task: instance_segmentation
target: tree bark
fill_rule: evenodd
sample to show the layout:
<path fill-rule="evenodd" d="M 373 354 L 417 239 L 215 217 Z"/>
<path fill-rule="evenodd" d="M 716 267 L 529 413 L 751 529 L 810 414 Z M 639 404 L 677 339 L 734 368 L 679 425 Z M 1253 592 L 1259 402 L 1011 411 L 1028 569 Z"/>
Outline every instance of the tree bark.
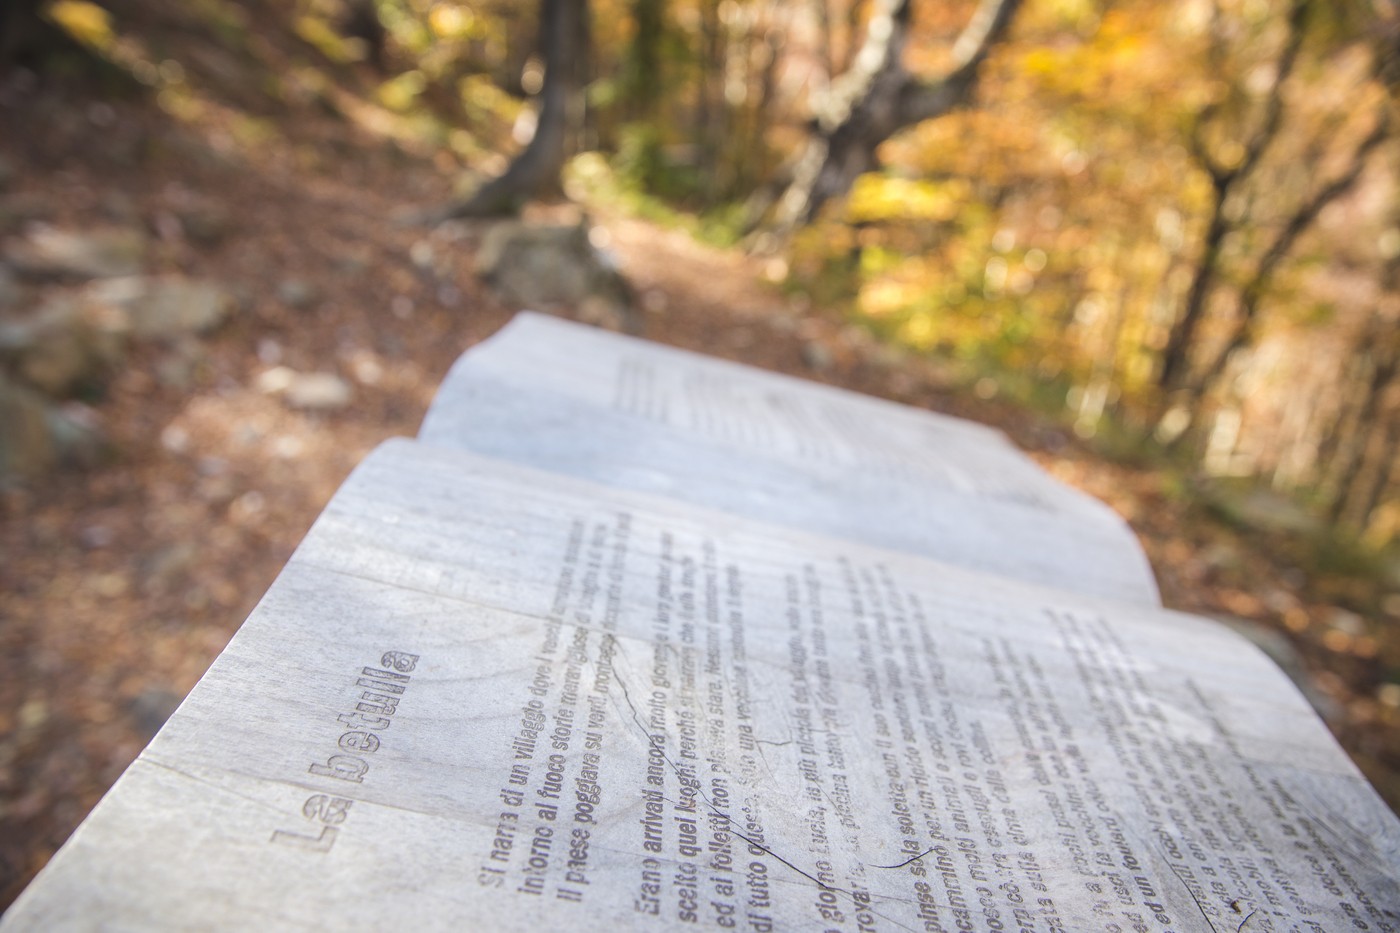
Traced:
<path fill-rule="evenodd" d="M 40 32 L 42 24 L 39 16 L 40 0 L 13 0 L 0 7 L 0 67 L 8 66 L 33 39 Z"/>
<path fill-rule="evenodd" d="M 467 217 L 505 216 L 518 213 L 529 200 L 559 186 L 559 177 L 567 156 L 567 143 L 571 128 L 577 127 L 581 119 L 581 94 L 587 53 L 588 19 L 587 0 L 541 0 L 540 22 L 541 44 L 546 69 L 541 95 L 541 104 L 534 136 L 500 176 L 485 183 L 469 197 L 425 213 L 419 220 L 429 223 Z"/>
<path fill-rule="evenodd" d="M 1293 0 L 1289 12 L 1287 37 L 1278 59 L 1274 78 L 1259 124 L 1242 145 L 1242 157 L 1232 166 L 1217 158 L 1204 138 L 1207 125 L 1217 116 L 1215 104 L 1205 107 L 1192 127 L 1188 142 L 1194 158 L 1211 181 L 1214 199 L 1201 253 L 1181 313 L 1171 328 L 1158 373 L 1158 388 L 1168 393 L 1185 388 L 1188 378 L 1189 361 L 1199 327 L 1220 271 L 1219 266 L 1222 247 L 1233 226 L 1226 217 L 1227 201 L 1240 183 L 1247 180 L 1278 133 L 1283 115 L 1283 88 L 1295 65 L 1302 45 L 1305 21 L 1310 0 Z M 1216 44 L 1211 49 L 1212 66 L 1220 68 L 1223 54 Z M 1219 36 L 1222 27 L 1216 22 L 1212 27 L 1214 35 Z M 1194 392 L 1188 404 L 1192 407 L 1199 401 Z"/>
<path fill-rule="evenodd" d="M 720 0 L 703 0 L 700 4 L 700 31 L 697 57 L 695 128 L 694 137 L 699 165 L 702 169 L 699 180 L 700 196 L 706 203 L 713 203 L 719 184 L 722 142 L 726 134 L 725 124 L 727 117 L 723 88 L 725 60 L 725 34 L 720 14 Z"/>
<path fill-rule="evenodd" d="M 1201 257 L 1196 265 L 1181 313 L 1169 332 L 1167 343 L 1163 351 L 1158 378 L 1159 389 L 1169 392 L 1179 387 L 1186 372 L 1189 355 L 1200 320 L 1203 315 L 1213 288 L 1219 263 L 1219 256 L 1230 225 L 1225 216 L 1225 200 L 1229 189 L 1217 183 L 1213 187 L 1214 200 L 1210 219 L 1202 246 Z"/>
<path fill-rule="evenodd" d="M 661 55 L 661 47 L 665 29 L 665 0 L 633 0 L 632 9 L 635 32 L 627 52 L 627 97 L 625 104 L 629 120 L 650 120 L 655 118 L 664 84 Z"/>
<path fill-rule="evenodd" d="M 1295 210 L 1264 254 L 1241 294 L 1239 310 L 1227 344 L 1206 366 L 1196 391 L 1198 395 L 1208 390 L 1222 375 L 1231 356 L 1252 343 L 1259 304 L 1271 284 L 1275 269 L 1289 253 L 1299 237 L 1310 227 L 1324 208 L 1353 187 L 1359 178 L 1369 156 L 1389 135 L 1388 121 L 1383 111 L 1376 125 L 1355 151 L 1349 169 L 1317 191 Z"/>
<path fill-rule="evenodd" d="M 1349 406 L 1351 417 L 1346 420 L 1351 430 L 1340 439 L 1327 465 L 1326 487 L 1331 491 L 1330 516 L 1334 523 L 1341 523 L 1352 517 L 1357 525 L 1365 526 L 1389 476 L 1389 464 L 1383 469 L 1372 469 L 1382 489 L 1362 491 L 1367 456 L 1372 450 L 1374 429 L 1386 432 L 1384 455 L 1389 457 L 1397 418 L 1395 410 L 1387 411 L 1387 399 L 1400 385 L 1400 335 L 1395 317 L 1378 310 L 1358 339 L 1354 356 L 1357 366 L 1363 368 L 1365 378 L 1356 380 L 1358 399 L 1343 399 L 1344 408 Z M 1394 295 L 1400 283 L 1400 259 L 1393 259 L 1386 264 L 1382 283 L 1387 293 Z"/>
<path fill-rule="evenodd" d="M 0 0 L 0 74 L 17 64 L 42 72 L 51 58 L 59 54 L 76 54 L 87 61 L 102 64 L 106 62 L 84 45 L 76 41 L 44 15 L 45 0 Z M 124 71 L 108 66 L 108 73 L 126 77 Z"/>
<path fill-rule="evenodd" d="M 813 137 L 797 163 L 792 181 L 780 200 L 772 230 L 781 235 L 813 221 L 826 203 L 845 195 L 859 175 L 876 167 L 876 148 L 900 130 L 965 106 L 973 93 L 981 65 L 993 46 L 1002 39 L 1021 0 L 983 0 L 954 47 L 955 67 L 949 74 L 934 80 L 919 79 L 906 72 L 902 60 L 912 9 L 912 0 L 878 0 L 867 27 L 866 39 L 850 70 L 834 82 L 815 119 Z"/>
<path fill-rule="evenodd" d="M 365 43 L 366 53 L 366 61 L 382 74 L 387 72 L 386 48 L 387 38 L 387 31 L 379 18 L 374 0 L 351 0 L 346 5 L 345 12 L 340 24 L 340 30 L 346 37 L 360 40 Z"/>

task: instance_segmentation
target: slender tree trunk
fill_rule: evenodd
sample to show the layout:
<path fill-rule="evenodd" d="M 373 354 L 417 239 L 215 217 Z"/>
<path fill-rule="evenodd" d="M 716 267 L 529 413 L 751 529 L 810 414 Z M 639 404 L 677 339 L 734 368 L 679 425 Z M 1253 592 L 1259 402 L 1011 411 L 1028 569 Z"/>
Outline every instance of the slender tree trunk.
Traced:
<path fill-rule="evenodd" d="M 864 0 L 848 0 L 847 14 L 845 26 L 844 49 L 843 59 L 837 65 L 837 71 L 844 73 L 853 67 L 859 47 L 860 26 L 861 12 Z"/>
<path fill-rule="evenodd" d="M 38 15 L 41 0 L 11 0 L 0 6 L 0 68 L 6 68 L 40 30 L 41 22 Z"/>
<path fill-rule="evenodd" d="M 1195 398 L 1205 393 L 1223 374 L 1232 356 L 1253 343 L 1259 306 L 1271 286 L 1278 267 L 1289 254 L 1301 235 L 1308 230 L 1325 207 L 1350 190 L 1358 181 L 1370 154 L 1389 137 L 1389 123 L 1383 110 L 1376 125 L 1353 153 L 1351 166 L 1341 175 L 1319 189 L 1293 212 L 1267 249 L 1241 292 L 1239 308 L 1227 343 L 1206 365 L 1194 391 Z"/>
<path fill-rule="evenodd" d="M 661 59 L 661 45 L 665 28 L 665 0 L 633 0 L 632 14 L 636 30 L 628 52 L 628 90 L 625 105 L 629 119 L 634 121 L 655 119 L 664 83 Z"/>
<path fill-rule="evenodd" d="M 699 71 L 697 77 L 696 143 L 700 176 L 700 195 L 707 202 L 712 202 L 719 187 L 720 181 L 722 143 L 726 116 L 723 90 L 725 42 L 724 31 L 720 15 L 720 0 L 700 0 L 700 26 Z"/>
<path fill-rule="evenodd" d="M 42 0 L 0 0 L 0 75 L 13 65 L 19 64 L 42 70 L 50 57 L 57 53 L 76 53 L 89 61 L 104 62 L 86 46 L 76 41 L 42 14 L 46 3 Z"/>
<path fill-rule="evenodd" d="M 502 216 L 517 213 L 532 198 L 558 189 L 560 174 L 566 159 L 569 135 L 582 116 L 582 75 L 587 58 L 587 0 L 541 0 L 540 23 L 541 43 L 546 69 L 538 120 L 534 136 L 501 176 L 487 182 L 467 198 L 426 213 L 415 219 L 430 223 L 465 217 Z"/>
<path fill-rule="evenodd" d="M 1215 282 L 1221 249 L 1229 228 L 1224 209 L 1228 186 L 1222 188 L 1218 183 L 1213 187 L 1214 201 L 1211 215 L 1203 242 L 1201 256 L 1194 269 L 1190 285 L 1179 316 L 1169 332 L 1167 342 L 1162 354 L 1157 386 L 1168 393 L 1180 387 L 1186 373 L 1189 354 Z"/>
<path fill-rule="evenodd" d="M 1377 447 L 1376 467 L 1371 484 L 1357 499 L 1356 510 L 1356 528 L 1363 533 L 1367 531 L 1375 515 L 1395 481 L 1397 456 L 1400 452 L 1400 423 L 1392 416 Z"/>
<path fill-rule="evenodd" d="M 365 43 L 366 61 L 382 74 L 387 71 L 386 50 L 387 32 L 379 18 L 374 0 L 349 0 L 346 5 L 345 14 L 341 23 L 341 30 L 347 37 L 357 39 Z"/>
<path fill-rule="evenodd" d="M 1354 470 L 1348 477 L 1342 495 L 1334 505 L 1333 519 L 1338 524 L 1347 526 L 1357 533 L 1364 533 L 1391 480 L 1400 430 L 1392 417 L 1370 425 L 1363 442 L 1360 458 Z"/>
<path fill-rule="evenodd" d="M 835 66 L 833 46 L 833 24 L 830 5 L 833 0 L 813 0 L 814 8 L 818 26 L 818 42 L 817 57 L 823 69 L 825 80 L 829 82 L 831 78 L 835 73 Z"/>
<path fill-rule="evenodd" d="M 1226 216 L 1229 200 L 1239 186 L 1252 175 L 1260 160 L 1277 135 L 1282 121 L 1284 103 L 1283 88 L 1295 65 L 1301 48 L 1310 0 L 1292 0 L 1289 11 L 1287 36 L 1276 63 L 1275 76 L 1257 126 L 1239 143 L 1240 159 L 1232 163 L 1217 156 L 1205 139 L 1208 125 L 1226 120 L 1219 117 L 1216 105 L 1207 105 L 1194 123 L 1188 138 L 1189 147 L 1199 167 L 1210 179 L 1214 197 L 1211 216 L 1203 242 L 1201 254 L 1181 313 L 1171 328 L 1158 375 L 1158 387 L 1166 394 L 1187 388 L 1189 364 L 1198 329 L 1220 270 L 1220 257 L 1224 241 L 1235 227 Z M 1213 43 L 1210 55 L 1213 68 L 1220 68 L 1223 55 L 1218 43 L 1223 27 L 1216 21 L 1212 26 Z M 1200 391 L 1191 390 L 1186 404 L 1190 410 L 1200 401 Z"/>
<path fill-rule="evenodd" d="M 1384 401 L 1387 394 L 1400 380 L 1400 341 L 1395 334 L 1395 321 L 1377 315 L 1361 338 L 1358 355 L 1364 359 L 1369 375 L 1361 384 L 1360 396 L 1353 408 L 1354 416 L 1348 420 L 1353 427 L 1348 436 L 1340 440 L 1329 466 L 1330 484 L 1334 490 L 1330 512 L 1334 522 L 1342 521 L 1349 511 L 1348 505 L 1358 498 L 1358 477 L 1362 472 L 1372 442 L 1372 428 L 1383 421 Z"/>
<path fill-rule="evenodd" d="M 1364 388 L 1352 389 L 1369 383 L 1374 371 L 1373 362 L 1359 351 L 1353 354 L 1335 384 L 1338 395 L 1335 411 L 1325 416 L 1325 427 L 1318 443 L 1314 462 L 1318 472 L 1318 483 L 1328 501 L 1334 506 L 1352 466 L 1352 447 L 1362 432 L 1361 419 L 1365 413 L 1368 393 Z"/>
<path fill-rule="evenodd" d="M 758 68 L 757 90 L 749 89 L 753 102 L 749 107 L 747 126 L 741 150 L 735 154 L 735 191 L 751 190 L 753 180 L 764 176 L 768 167 L 768 151 L 766 139 L 772 105 L 776 95 L 778 66 L 781 59 L 784 34 L 778 28 L 769 27 L 764 30 L 761 40 L 756 45 L 761 62 Z"/>

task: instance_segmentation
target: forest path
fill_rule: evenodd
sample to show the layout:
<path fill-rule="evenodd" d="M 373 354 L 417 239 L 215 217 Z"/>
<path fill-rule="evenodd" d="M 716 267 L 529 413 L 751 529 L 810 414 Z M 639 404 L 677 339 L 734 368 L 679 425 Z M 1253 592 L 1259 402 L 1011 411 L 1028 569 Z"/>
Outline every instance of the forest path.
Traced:
<path fill-rule="evenodd" d="M 119 226 L 149 238 L 148 272 L 221 281 L 236 291 L 238 308 L 222 328 L 197 340 L 133 345 L 82 409 L 113 441 L 110 459 L 89 468 L 57 471 L 0 491 L 0 645 L 8 670 L 0 680 L 0 908 L 9 902 L 133 758 L 242 622 L 348 471 L 381 439 L 412 433 L 455 356 L 504 325 L 514 311 L 473 276 L 474 235 L 398 227 L 389 218 L 447 196 L 450 175 L 427 154 L 367 134 L 341 118 L 305 113 L 266 126 L 253 144 L 227 143 L 217 129 L 179 127 L 142 99 L 115 99 L 99 108 L 85 92 L 57 89 L 5 104 L 0 116 L 0 248 L 24 239 L 39 223 L 77 232 Z M 700 245 L 685 233 L 599 207 L 593 212 L 639 299 L 643 337 L 988 423 L 1003 430 L 1055 475 L 1110 503 L 1142 537 L 1169 606 L 1254 619 L 1299 647 L 1337 713 L 1333 726 L 1394 801 L 1399 783 L 1387 764 L 1400 762 L 1394 711 L 1376 701 L 1375 686 L 1386 670 L 1376 657 L 1331 636 L 1347 618 L 1247 534 L 1213 520 L 1159 472 L 1109 462 L 1053 420 L 955 384 L 941 364 L 880 345 L 834 309 L 810 308 L 769 281 L 770 261 Z M 270 390 L 280 366 L 295 374 L 328 373 L 350 388 L 350 402 L 314 410 L 292 408 Z M 27 311 L 75 286 L 28 284 L 19 309 Z"/>

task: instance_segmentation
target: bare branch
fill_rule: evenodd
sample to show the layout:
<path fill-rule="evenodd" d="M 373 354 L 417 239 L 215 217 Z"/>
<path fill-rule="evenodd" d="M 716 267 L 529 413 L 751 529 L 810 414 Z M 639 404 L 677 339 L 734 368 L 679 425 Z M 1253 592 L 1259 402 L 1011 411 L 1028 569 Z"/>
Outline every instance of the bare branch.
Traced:
<path fill-rule="evenodd" d="M 858 176 L 877 167 L 876 151 L 879 145 L 899 131 L 924 120 L 937 117 L 966 103 L 976 83 L 978 68 L 993 45 L 1001 39 L 1022 0 L 984 0 L 957 41 L 956 69 L 939 81 L 915 82 L 901 63 L 909 29 L 912 0 L 876 0 L 863 45 L 850 70 L 833 84 L 828 99 L 818 112 L 813 137 L 795 166 L 792 181 L 779 203 L 769 230 L 782 238 L 798 226 L 811 222 L 827 202 L 845 195 Z"/>
<path fill-rule="evenodd" d="M 1320 189 L 1307 201 L 1296 210 L 1265 254 L 1246 288 L 1259 290 L 1279 263 L 1290 251 L 1298 238 L 1310 226 L 1325 207 L 1349 190 L 1359 179 L 1369 155 L 1389 136 L 1390 121 L 1386 112 L 1383 108 L 1376 125 L 1354 152 L 1352 164 L 1346 171 Z"/>
<path fill-rule="evenodd" d="M 983 0 L 954 45 L 953 54 L 957 66 L 949 78 L 954 80 L 961 73 L 975 72 L 995 44 L 999 42 L 1022 0 Z"/>
<path fill-rule="evenodd" d="M 455 218 L 501 216 L 517 213 L 529 199 L 558 186 L 560 172 L 565 162 L 569 125 L 579 102 L 589 39 L 588 0 L 540 0 L 540 45 L 547 63 L 536 134 L 501 175 L 486 182 L 472 195 L 405 218 L 404 223 L 434 224 Z"/>
<path fill-rule="evenodd" d="M 1207 173 L 1216 192 L 1218 200 L 1223 200 L 1223 196 L 1238 175 L 1238 169 L 1226 166 L 1213 156 L 1204 138 L 1204 129 L 1210 122 L 1218 108 L 1216 104 L 1207 104 L 1192 123 L 1187 138 L 1187 148 L 1200 167 Z"/>
<path fill-rule="evenodd" d="M 908 81 L 901 91 L 898 116 L 903 127 L 945 114 L 965 104 L 975 84 L 977 72 L 993 46 L 1002 39 L 1022 0 L 983 0 L 954 45 L 953 53 L 956 64 L 954 70 L 944 77 L 933 81 Z"/>
<path fill-rule="evenodd" d="M 1277 134 L 1283 114 L 1283 89 L 1296 63 L 1303 40 L 1305 22 L 1310 0 L 1293 0 L 1289 13 L 1287 38 L 1277 64 L 1274 79 L 1269 91 L 1263 122 L 1246 145 L 1244 155 L 1238 167 L 1238 174 L 1247 175 L 1252 171 L 1265 150 Z"/>
<path fill-rule="evenodd" d="M 1294 211 L 1267 249 L 1241 292 L 1239 312 L 1230 339 L 1205 370 L 1199 384 L 1202 390 L 1208 389 L 1223 373 L 1231 356 L 1253 341 L 1259 304 L 1272 282 L 1273 275 L 1278 265 L 1290 252 L 1298 239 L 1313 223 L 1324 208 L 1351 189 L 1359 179 L 1371 153 L 1389 137 L 1391 127 L 1387 109 L 1382 106 L 1375 126 L 1357 147 L 1347 170 L 1320 188 Z"/>
<path fill-rule="evenodd" d="M 1245 142 L 1243 156 L 1232 166 L 1213 156 L 1204 132 L 1219 110 L 1218 103 L 1206 104 L 1186 135 L 1189 152 L 1210 178 L 1214 195 L 1211 216 L 1199 259 L 1181 315 L 1169 332 L 1158 377 L 1159 388 L 1170 390 L 1187 385 L 1188 357 L 1195 342 L 1196 333 L 1218 276 L 1222 245 L 1234 228 L 1226 215 L 1227 200 L 1235 186 L 1249 178 L 1282 124 L 1284 87 L 1295 66 L 1302 45 L 1310 0 L 1291 0 L 1287 37 L 1279 54 L 1262 121 Z M 1276 257 L 1272 248 L 1267 252 L 1256 287 L 1261 293 L 1274 267 L 1316 215 L 1300 217 L 1296 213 L 1292 219 L 1301 225 L 1282 245 Z M 1193 389 L 1196 395 L 1219 375 L 1229 354 L 1249 339 L 1243 330 L 1235 334 L 1225 352 L 1215 358 Z M 1212 5 L 1212 40 L 1207 57 L 1218 68 L 1224 54 L 1219 42 L 1221 10 L 1218 2 Z M 1242 308 L 1250 308 L 1246 319 L 1254 314 L 1248 287 L 1241 298 Z M 1319 211 L 1326 201 L 1316 206 Z"/>
<path fill-rule="evenodd" d="M 1294 69 L 1304 38 L 1305 22 L 1310 0 L 1293 0 L 1289 12 L 1287 37 L 1276 62 L 1274 77 L 1269 89 L 1262 121 L 1243 145 L 1243 154 L 1235 165 L 1227 165 L 1215 156 L 1205 138 L 1206 128 L 1213 123 L 1220 107 L 1216 101 L 1206 104 L 1192 123 L 1186 139 L 1188 149 L 1201 168 L 1208 174 L 1219 197 L 1223 198 L 1235 181 L 1250 174 L 1279 132 L 1284 108 L 1284 86 Z M 1218 37 L 1220 13 L 1219 4 L 1214 4 L 1212 19 L 1212 41 L 1208 51 L 1208 61 L 1217 72 L 1223 68 L 1223 54 Z"/>
<path fill-rule="evenodd" d="M 827 98 L 817 115 L 818 124 L 824 132 L 831 132 L 849 119 L 852 113 L 870 93 L 870 88 L 882 79 L 903 83 L 907 79 L 901 61 L 911 10 L 911 0 L 878 0 L 867 25 L 864 42 L 848 70 L 832 82 Z"/>

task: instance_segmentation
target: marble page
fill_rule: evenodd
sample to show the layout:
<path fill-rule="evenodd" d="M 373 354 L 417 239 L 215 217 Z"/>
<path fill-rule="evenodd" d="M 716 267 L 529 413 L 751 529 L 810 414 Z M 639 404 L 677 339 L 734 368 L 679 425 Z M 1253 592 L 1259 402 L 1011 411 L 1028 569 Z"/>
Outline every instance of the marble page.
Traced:
<path fill-rule="evenodd" d="M 443 383 L 422 427 L 418 439 L 626 488 L 669 495 L 683 501 L 925 556 L 1016 579 L 1158 605 L 1159 597 L 1149 564 L 1130 529 L 1107 506 L 1052 479 L 999 433 L 985 426 L 525 312 L 500 333 L 464 354 Z"/>
<path fill-rule="evenodd" d="M 1250 645 L 1216 624 L 1150 607 L 993 577 L 912 555 L 411 441 L 390 441 L 366 459 L 337 494 L 269 592 L 176 714 L 2 921 L 2 930 L 654 930 L 696 927 L 756 931 L 1395 930 L 1400 927 L 1400 827 L 1283 674 Z"/>

